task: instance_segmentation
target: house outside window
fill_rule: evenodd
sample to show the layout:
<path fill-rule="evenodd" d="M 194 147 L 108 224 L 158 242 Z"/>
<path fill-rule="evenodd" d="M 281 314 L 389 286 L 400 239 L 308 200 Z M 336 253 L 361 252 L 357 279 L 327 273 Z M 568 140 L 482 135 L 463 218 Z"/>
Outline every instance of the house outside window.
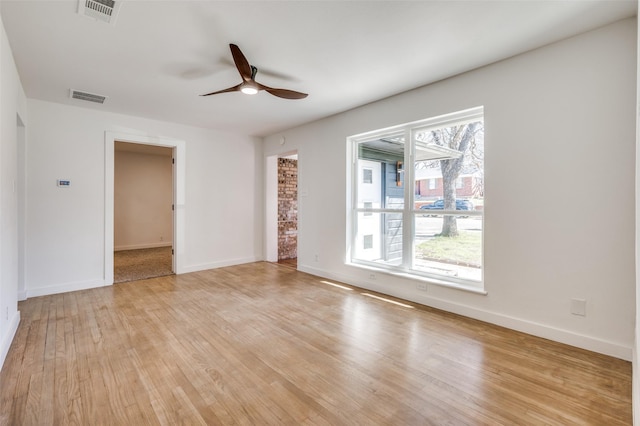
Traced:
<path fill-rule="evenodd" d="M 371 169 L 364 168 L 362 172 L 363 172 L 363 176 L 362 183 L 365 184 L 371 184 L 373 181 L 373 170 Z"/>
<path fill-rule="evenodd" d="M 365 267 L 369 266 L 432 281 L 437 284 L 449 284 L 482 290 L 482 253 L 484 198 L 484 128 L 483 109 L 480 107 L 347 138 L 351 148 L 350 190 L 348 251 L 350 264 Z M 357 178 L 365 170 L 371 170 L 371 184 L 361 184 Z M 411 185 L 401 185 L 402 182 L 416 182 Z"/>
<path fill-rule="evenodd" d="M 374 203 L 365 201 L 363 204 L 364 209 L 369 210 L 373 208 L 373 204 Z M 373 214 L 370 212 L 365 211 L 364 214 L 364 216 L 370 216 Z"/>
<path fill-rule="evenodd" d="M 373 235 L 364 235 L 363 240 L 363 246 L 365 250 L 368 250 L 373 248 Z"/>

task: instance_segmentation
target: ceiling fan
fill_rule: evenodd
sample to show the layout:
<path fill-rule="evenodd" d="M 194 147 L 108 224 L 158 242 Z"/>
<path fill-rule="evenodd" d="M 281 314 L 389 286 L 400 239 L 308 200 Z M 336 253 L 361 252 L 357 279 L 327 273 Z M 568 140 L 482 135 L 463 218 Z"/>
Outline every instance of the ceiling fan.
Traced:
<path fill-rule="evenodd" d="M 255 77 L 258 71 L 256 67 L 249 64 L 249 63 L 237 45 L 230 44 L 231 52 L 237 69 L 243 79 L 242 83 L 232 87 L 199 96 L 208 96 L 222 93 L 238 91 L 243 93 L 252 95 L 257 93 L 262 90 L 266 91 L 275 96 L 286 99 L 302 99 L 308 96 L 307 94 L 290 90 L 269 87 L 261 84 L 255 81 Z"/>

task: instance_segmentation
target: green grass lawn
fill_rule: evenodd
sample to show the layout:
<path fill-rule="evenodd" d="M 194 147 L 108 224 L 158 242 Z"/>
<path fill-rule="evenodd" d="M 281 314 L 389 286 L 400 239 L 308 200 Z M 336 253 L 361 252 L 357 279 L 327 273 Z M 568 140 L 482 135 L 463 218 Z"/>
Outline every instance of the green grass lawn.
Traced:
<path fill-rule="evenodd" d="M 436 236 L 419 244 L 416 248 L 416 257 L 421 259 L 437 261 L 454 264 L 459 264 L 469 266 L 480 267 L 482 258 L 482 247 L 481 232 L 475 231 L 461 231 L 457 237 L 450 237 Z"/>

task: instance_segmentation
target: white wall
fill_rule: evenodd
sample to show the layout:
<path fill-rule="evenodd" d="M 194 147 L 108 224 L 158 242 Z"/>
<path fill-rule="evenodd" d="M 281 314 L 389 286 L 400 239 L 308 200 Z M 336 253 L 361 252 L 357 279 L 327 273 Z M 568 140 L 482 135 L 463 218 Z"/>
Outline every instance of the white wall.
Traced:
<path fill-rule="evenodd" d="M 115 150 L 114 193 L 114 250 L 125 250 L 166 246 L 171 246 L 173 237 L 173 213 L 171 207 L 173 200 L 173 179 L 171 149 L 165 148 L 168 153 L 162 155 L 122 150 Z"/>
<path fill-rule="evenodd" d="M 32 125 L 28 132 L 27 175 L 27 257 L 26 284 L 28 297 L 104 285 L 105 173 L 105 131 L 178 139 L 186 141 L 186 190 L 184 210 L 186 227 L 183 257 L 186 272 L 258 260 L 262 259 L 262 163 L 261 144 L 258 139 L 89 109 L 72 107 L 36 100 L 28 100 L 28 108 Z M 71 179 L 71 188 L 61 189 L 55 186 L 58 178 Z"/>
<path fill-rule="evenodd" d="M 19 119 L 26 126 L 26 99 L 23 91 L 4 29 L 4 25 L 0 22 L 0 367 L 4 362 L 10 345 L 19 323 L 20 316 L 17 308 L 18 294 L 18 265 L 19 261 L 18 240 L 18 197 L 20 185 L 18 171 L 18 143 L 19 139 L 18 123 Z"/>
<path fill-rule="evenodd" d="M 636 61 L 636 20 L 629 19 L 474 71 L 265 138 L 264 156 L 295 149 L 299 152 L 299 192 L 299 213 L 298 266 L 302 270 L 371 289 L 626 359 L 630 359 L 634 333 L 634 189 Z M 347 136 L 483 105 L 485 113 L 486 182 L 485 241 L 485 287 L 489 295 L 481 295 L 430 284 L 427 292 L 417 291 L 415 281 L 378 273 L 376 281 L 368 279 L 371 272 L 345 264 Z M 587 299 L 587 317 L 570 315 L 571 298 Z"/>
<path fill-rule="evenodd" d="M 636 38 L 637 40 L 636 52 L 637 56 L 636 61 L 636 142 L 635 165 L 635 238 L 636 295 L 635 300 L 636 313 L 635 320 L 635 339 L 632 360 L 633 366 L 632 391 L 633 413 L 634 424 L 640 423 L 640 373 L 639 369 L 640 343 L 640 31 L 640 27 L 636 26 L 637 30 Z M 640 8 L 640 0 L 638 0 L 638 5 Z"/>

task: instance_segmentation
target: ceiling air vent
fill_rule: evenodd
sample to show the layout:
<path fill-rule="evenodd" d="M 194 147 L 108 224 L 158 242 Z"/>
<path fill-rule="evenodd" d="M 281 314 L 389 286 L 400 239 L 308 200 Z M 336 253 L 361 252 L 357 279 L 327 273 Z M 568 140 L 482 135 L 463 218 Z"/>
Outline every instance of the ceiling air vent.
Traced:
<path fill-rule="evenodd" d="M 108 23 L 114 24 L 120 2 L 116 2 L 112 0 L 78 0 L 78 14 Z"/>
<path fill-rule="evenodd" d="M 102 104 L 104 103 L 107 97 L 105 96 L 74 90 L 71 90 L 71 98 L 81 100 Z"/>

